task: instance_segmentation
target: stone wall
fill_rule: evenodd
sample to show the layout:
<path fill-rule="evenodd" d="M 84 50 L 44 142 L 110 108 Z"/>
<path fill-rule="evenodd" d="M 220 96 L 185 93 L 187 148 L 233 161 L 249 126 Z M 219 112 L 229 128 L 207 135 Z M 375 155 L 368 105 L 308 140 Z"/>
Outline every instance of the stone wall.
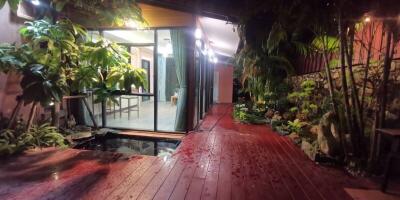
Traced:
<path fill-rule="evenodd" d="M 396 121 L 400 121 L 400 60 L 396 60 L 392 62 L 391 70 L 389 79 L 388 98 L 388 107 L 390 118 L 392 118 Z M 379 88 L 381 84 L 383 72 L 383 67 L 375 65 L 370 67 L 368 71 L 368 75 L 366 88 L 365 93 L 365 99 L 364 104 L 365 104 L 370 117 L 372 118 L 373 111 L 375 111 L 377 107 L 377 97 Z M 328 95 L 328 84 L 325 76 L 325 72 L 316 72 L 318 73 L 304 74 L 306 75 L 296 76 L 292 77 L 290 81 L 292 81 L 294 87 L 299 87 L 302 81 L 309 79 L 314 80 L 317 85 L 317 89 L 322 90 L 322 92 Z M 361 95 L 365 71 L 365 66 L 354 66 L 353 69 L 358 91 L 361 97 Z M 331 70 L 335 89 L 339 92 L 341 89 L 341 83 L 340 68 Z M 348 77 L 348 82 L 350 80 L 349 75 Z"/>

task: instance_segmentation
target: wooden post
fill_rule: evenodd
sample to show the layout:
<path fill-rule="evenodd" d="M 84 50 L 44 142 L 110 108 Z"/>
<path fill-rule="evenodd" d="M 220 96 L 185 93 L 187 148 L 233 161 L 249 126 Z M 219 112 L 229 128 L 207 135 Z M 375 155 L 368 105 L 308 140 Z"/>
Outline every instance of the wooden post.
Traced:
<path fill-rule="evenodd" d="M 32 126 L 34 118 L 36 113 L 37 107 L 38 102 L 34 102 L 31 109 L 29 116 L 29 119 L 28 120 L 26 129 L 29 130 L 30 127 Z"/>
<path fill-rule="evenodd" d="M 102 114 L 101 113 L 102 119 L 102 127 L 106 127 L 106 119 L 107 115 L 106 110 L 106 100 L 105 100 L 101 102 L 101 106 Z"/>
<path fill-rule="evenodd" d="M 7 128 L 8 129 L 12 128 L 13 125 L 19 113 L 24 101 L 22 100 L 21 96 L 19 96 L 15 99 L 17 100 L 17 104 L 13 111 L 8 125 Z"/>
<path fill-rule="evenodd" d="M 59 117 L 60 107 L 60 103 L 56 102 L 55 102 L 53 107 L 51 109 L 51 115 L 52 119 L 51 121 L 51 125 L 57 128 L 59 128 Z"/>

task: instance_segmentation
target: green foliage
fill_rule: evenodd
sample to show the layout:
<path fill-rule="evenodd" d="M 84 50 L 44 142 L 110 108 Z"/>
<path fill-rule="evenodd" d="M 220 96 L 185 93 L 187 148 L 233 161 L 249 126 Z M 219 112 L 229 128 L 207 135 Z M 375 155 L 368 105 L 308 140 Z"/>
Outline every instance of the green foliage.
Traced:
<path fill-rule="evenodd" d="M 40 102 L 42 106 L 46 106 L 53 101 L 60 102 L 64 93 L 67 90 L 65 82 L 60 78 L 60 74 L 54 73 L 50 73 L 48 68 L 40 64 L 33 64 L 28 66 L 29 67 L 23 73 L 23 77 L 20 83 L 23 90 L 22 97 L 26 105 L 33 102 Z"/>
<path fill-rule="evenodd" d="M 25 65 L 24 60 L 20 58 L 21 54 L 21 52 L 19 52 L 17 47 L 15 45 L 7 44 L 0 44 L 0 72 L 2 72 L 6 73 L 15 69 L 20 69 Z"/>
<path fill-rule="evenodd" d="M 64 7 L 68 7 L 72 8 L 76 11 L 81 15 L 86 17 L 91 18 L 96 15 L 97 21 L 90 20 L 91 25 L 95 24 L 99 25 L 103 25 L 120 26 L 126 25 L 127 22 L 132 21 L 144 22 L 145 21 L 142 16 L 142 12 L 135 0 L 111 0 L 107 1 L 101 0 L 93 0 L 89 1 L 85 0 L 52 0 L 52 5 L 59 11 L 63 10 Z"/>
<path fill-rule="evenodd" d="M 22 140 L 24 144 L 30 147 L 41 147 L 39 148 L 54 146 L 65 147 L 64 138 L 64 136 L 58 132 L 57 128 L 49 125 L 48 123 L 45 123 L 41 125 L 34 125 L 26 132 L 21 136 L 21 140 Z"/>
<path fill-rule="evenodd" d="M 0 0 L 0 9 L 4 7 L 5 3 L 7 2 L 10 7 L 12 11 L 16 12 L 18 8 L 19 3 L 23 0 Z"/>
<path fill-rule="evenodd" d="M 93 19 L 94 15 L 96 20 L 91 20 L 87 22 L 93 24 L 101 25 L 122 26 L 131 21 L 136 21 L 140 23 L 146 23 L 142 16 L 142 12 L 139 6 L 135 0 L 111 0 L 107 1 L 101 0 L 51 0 L 49 1 L 41 1 L 41 4 L 50 4 L 48 5 L 42 5 L 42 9 L 45 8 L 44 15 L 51 18 L 51 14 L 55 9 L 58 13 L 66 9 L 73 9 L 75 14 L 79 15 L 81 19 Z M 10 7 L 13 12 L 17 11 L 18 7 L 22 0 L 0 0 L 0 9 L 4 7 L 4 6 L 7 1 Z M 44 17 L 39 14 L 39 17 Z"/>
<path fill-rule="evenodd" d="M 294 132 L 299 133 L 301 132 L 301 130 L 305 124 L 305 123 L 300 121 L 299 119 L 295 119 L 294 121 L 288 121 L 288 128 L 290 132 Z"/>
<path fill-rule="evenodd" d="M 138 87 L 146 87 L 146 72 L 142 69 L 133 66 L 129 64 L 129 53 L 122 47 L 105 39 L 101 39 L 97 42 L 86 41 L 87 32 L 82 26 L 75 24 L 68 20 L 61 20 L 53 24 L 45 20 L 37 20 L 30 22 L 26 22 L 24 26 L 20 29 L 20 33 L 26 43 L 18 47 L 11 45 L 2 45 L 0 48 L 0 70 L 4 72 L 11 70 L 19 71 L 24 75 L 21 84 L 23 91 L 22 97 L 26 104 L 33 102 L 39 102 L 44 106 L 53 101 L 57 102 L 61 100 L 63 95 L 78 91 L 85 87 L 88 88 L 96 88 L 97 98 L 97 103 L 111 97 L 111 92 L 118 89 L 118 85 L 128 88 L 132 84 Z"/>
<path fill-rule="evenodd" d="M 57 128 L 53 127 L 46 123 L 41 125 L 35 125 L 26 131 L 20 126 L 13 130 L 9 129 L 4 129 L 0 131 L 0 156 L 5 156 L 15 154 L 23 151 L 30 148 L 37 147 L 48 147 L 52 146 L 65 147 L 66 145 L 64 141 L 64 136 L 57 131 Z"/>
<path fill-rule="evenodd" d="M 78 68 L 75 80 L 76 86 L 80 88 L 86 87 L 89 88 L 96 88 L 95 92 L 97 96 L 96 102 L 100 102 L 104 101 L 108 98 L 112 97 L 112 92 L 119 89 L 122 85 L 127 92 L 130 92 L 131 85 L 133 85 L 137 88 L 141 87 L 145 88 L 147 79 L 145 70 L 131 65 L 129 63 L 129 53 L 122 47 L 116 44 L 103 39 L 100 40 L 96 42 L 89 41 L 81 50 L 82 59 L 81 66 Z"/>
<path fill-rule="evenodd" d="M 312 80 L 306 80 L 301 83 L 300 89 L 289 94 L 288 97 L 289 101 L 295 105 L 295 107 L 290 108 L 290 111 L 297 114 L 298 113 L 302 114 L 306 119 L 311 119 L 315 117 L 319 110 L 317 103 L 314 98 L 315 98 L 319 95 L 316 94 L 316 83 Z"/>
<path fill-rule="evenodd" d="M 262 124 L 266 123 L 266 122 L 263 117 L 263 113 L 266 111 L 263 109 L 257 108 L 257 106 L 253 109 L 248 109 L 246 105 L 244 104 L 235 104 L 233 112 L 233 117 L 237 120 L 244 123 L 257 124 Z"/>
<path fill-rule="evenodd" d="M 318 35 L 320 36 L 316 36 L 312 42 L 312 47 L 318 51 L 320 52 L 327 51 L 325 52 L 330 53 L 337 52 L 339 49 L 339 39 L 335 37 L 324 35 Z"/>

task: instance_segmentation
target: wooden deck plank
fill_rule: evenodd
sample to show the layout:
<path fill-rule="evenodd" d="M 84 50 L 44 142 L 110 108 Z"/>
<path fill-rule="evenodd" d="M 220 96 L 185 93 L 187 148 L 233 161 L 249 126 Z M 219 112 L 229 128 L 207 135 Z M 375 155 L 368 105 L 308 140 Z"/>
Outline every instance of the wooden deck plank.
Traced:
<path fill-rule="evenodd" d="M 153 199 L 161 199 L 159 200 L 169 199 L 178 181 L 184 170 L 187 163 L 193 161 L 192 155 L 195 150 L 195 149 L 199 148 L 199 144 L 198 142 L 201 138 L 202 135 L 198 134 L 195 134 L 191 136 L 191 140 L 181 146 L 178 151 L 175 155 L 179 157 L 179 159 L 172 170 L 163 183 L 157 192 Z"/>
<path fill-rule="evenodd" d="M 233 156 L 232 157 L 233 161 L 232 162 L 232 172 L 231 181 L 232 179 L 231 188 L 231 196 L 233 200 L 241 200 L 246 198 L 245 193 L 244 184 L 247 184 L 243 181 L 243 177 L 245 166 L 242 161 L 242 159 L 240 155 L 239 141 L 237 134 L 230 134 L 232 147 Z"/>
<path fill-rule="evenodd" d="M 210 162 L 211 153 L 214 145 L 215 139 L 215 134 L 209 134 L 209 136 L 205 145 L 203 148 L 201 157 L 198 163 L 189 186 L 188 191 L 185 197 L 185 199 L 192 200 L 200 199 L 201 197 L 202 190 L 205 180 L 207 174 L 207 170 Z"/>
<path fill-rule="evenodd" d="M 155 139 L 153 138 L 162 139 L 170 139 L 179 140 L 183 139 L 186 135 L 187 134 L 181 133 L 170 133 L 158 132 L 140 131 L 121 131 L 119 134 L 121 135 L 139 137 L 150 138 Z"/>
<path fill-rule="evenodd" d="M 224 147 L 222 150 L 221 155 L 219 174 L 217 193 L 217 199 L 231 199 L 231 189 L 232 161 L 232 153 L 231 138 L 228 133 L 226 134 L 225 134 L 223 139 Z"/>
<path fill-rule="evenodd" d="M 224 135 L 220 134 L 219 134 L 215 136 L 215 143 L 213 147 L 211 156 L 210 157 L 210 162 L 208 166 L 207 172 L 201 196 L 201 199 L 216 199 L 217 187 L 218 183 L 219 171 L 220 163 L 221 151 L 223 147 L 223 143 L 222 143 Z"/>
<path fill-rule="evenodd" d="M 338 199 L 349 200 L 352 198 L 342 189 L 337 189 L 339 185 L 335 182 L 333 182 L 331 178 L 326 178 L 325 173 L 321 170 L 321 166 L 319 166 L 313 162 L 309 160 L 307 156 L 303 152 L 299 151 L 295 145 L 288 139 L 282 139 L 281 142 L 282 147 L 284 146 L 287 148 L 284 148 L 287 152 L 289 154 L 296 157 L 296 162 L 300 165 L 307 177 L 309 177 L 310 181 L 314 183 L 318 188 L 319 193 L 326 199 Z M 314 175 L 318 173 L 318 176 Z"/>
<path fill-rule="evenodd" d="M 172 158 L 165 161 L 167 162 L 164 166 L 155 176 L 146 187 L 143 192 L 139 195 L 138 199 L 141 200 L 153 199 L 153 198 L 160 187 L 165 180 L 172 169 L 175 165 L 178 159 L 176 158 Z"/>
<path fill-rule="evenodd" d="M 157 158 L 155 162 L 150 167 L 143 175 L 137 182 L 127 188 L 134 188 L 134 190 L 132 190 L 128 189 L 126 193 L 124 194 L 122 199 L 137 199 L 138 197 L 142 192 L 145 188 L 151 181 L 154 177 L 161 169 L 166 163 L 162 158 Z"/>
<path fill-rule="evenodd" d="M 210 110 L 210 114 L 204 119 L 200 130 L 191 133 L 184 137 L 179 147 L 171 158 L 162 158 L 151 156 L 136 156 L 129 158 L 113 153 L 71 149 L 65 150 L 50 149 L 36 152 L 31 152 L 5 161 L 0 167 L 0 199 L 27 199 L 139 199 L 143 200 L 152 199 L 186 199 L 190 200 L 205 199 L 269 199 L 274 200 L 307 199 L 311 200 L 322 199 L 352 199 L 343 188 L 350 187 L 358 192 L 370 189 L 377 189 L 378 185 L 364 178 L 356 178 L 348 176 L 343 171 L 318 165 L 308 159 L 302 151 L 287 138 L 277 135 L 268 126 L 241 124 L 234 122 L 231 116 L 232 109 L 231 105 L 216 105 Z"/>
<path fill-rule="evenodd" d="M 121 199 L 128 190 L 131 189 L 131 186 L 134 185 L 153 164 L 156 160 L 156 157 L 145 157 L 148 159 L 144 159 L 143 163 L 132 173 L 117 187 L 108 195 L 106 199 Z"/>
<path fill-rule="evenodd" d="M 169 199 L 184 199 L 186 195 L 192 179 L 195 171 L 197 167 L 198 161 L 200 158 L 202 154 L 202 148 L 206 143 L 208 140 L 210 134 L 208 133 L 201 133 L 202 135 L 196 150 L 193 155 L 193 161 L 187 163 L 183 172 L 178 181 Z"/>
<path fill-rule="evenodd" d="M 110 172 L 104 180 L 100 182 L 92 189 L 88 191 L 83 198 L 84 199 L 92 200 L 97 199 L 104 199 L 117 187 L 131 174 L 136 171 L 146 158 L 141 156 L 135 156 L 127 160 L 123 160 L 109 166 L 109 170 Z"/>

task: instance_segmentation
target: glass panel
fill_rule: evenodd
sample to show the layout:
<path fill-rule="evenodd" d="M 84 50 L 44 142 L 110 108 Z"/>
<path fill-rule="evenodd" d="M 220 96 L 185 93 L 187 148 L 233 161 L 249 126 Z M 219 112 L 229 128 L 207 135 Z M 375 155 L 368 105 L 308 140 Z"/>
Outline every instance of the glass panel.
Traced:
<path fill-rule="evenodd" d="M 157 55 L 158 69 L 158 75 L 157 79 L 158 83 L 158 120 L 157 129 L 163 131 L 186 131 L 186 94 L 187 90 L 186 83 L 186 51 L 181 51 L 185 46 L 184 31 L 175 29 L 173 30 L 161 30 L 157 31 L 158 37 L 158 41 L 157 45 L 158 49 Z"/>
<path fill-rule="evenodd" d="M 99 31 L 88 31 L 87 38 L 88 42 L 89 41 L 95 42 L 98 41 L 101 36 L 100 35 Z"/>
<path fill-rule="evenodd" d="M 92 118 L 90 117 L 89 108 L 92 113 L 93 113 L 94 119 L 96 122 L 98 126 L 102 126 L 101 111 L 101 103 L 94 103 L 95 99 L 96 99 L 96 95 L 94 95 L 92 90 L 84 90 L 83 92 L 87 94 L 86 101 L 88 104 L 88 108 L 81 100 L 79 104 L 80 105 L 81 111 L 83 111 L 82 115 L 81 115 L 84 125 L 90 126 L 94 126 Z"/>
<path fill-rule="evenodd" d="M 129 95 L 116 96 L 116 100 L 120 103 L 116 104 L 110 101 L 107 104 L 107 127 L 122 128 L 143 130 L 154 130 L 154 98 L 150 97 L 145 101 L 143 101 L 143 97 L 139 96 Z"/>
<path fill-rule="evenodd" d="M 108 31 L 103 31 L 103 36 L 108 39 L 114 42 L 119 43 L 135 43 L 139 44 L 148 43 L 154 43 L 154 30 L 106 30 Z"/>
<path fill-rule="evenodd" d="M 144 130 L 154 130 L 154 98 L 152 95 L 154 89 L 153 80 L 154 67 L 153 62 L 153 56 L 154 47 L 152 46 L 141 47 L 127 46 L 131 55 L 131 64 L 138 67 L 145 69 L 147 73 L 147 88 L 136 88 L 132 87 L 131 89 L 133 93 L 137 93 L 146 94 L 146 96 L 128 95 L 117 96 L 116 99 L 120 104 L 115 104 L 110 101 L 107 105 L 107 126 L 109 127 L 133 129 Z"/>

